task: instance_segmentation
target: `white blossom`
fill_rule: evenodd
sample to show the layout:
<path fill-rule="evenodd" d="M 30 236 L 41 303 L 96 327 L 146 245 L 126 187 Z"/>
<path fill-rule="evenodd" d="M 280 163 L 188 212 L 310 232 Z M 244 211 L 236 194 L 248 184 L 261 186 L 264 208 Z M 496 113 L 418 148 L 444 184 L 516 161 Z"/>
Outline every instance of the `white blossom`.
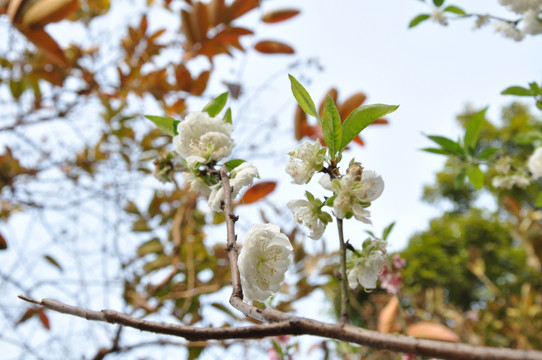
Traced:
<path fill-rule="evenodd" d="M 534 179 L 537 179 L 542 177 L 542 147 L 538 147 L 530 157 L 527 162 L 527 166 L 532 175 Z"/>
<path fill-rule="evenodd" d="M 238 259 L 238 263 L 241 279 L 241 284 L 243 289 L 244 301 L 249 302 L 255 300 L 263 302 L 272 295 L 278 292 L 284 280 L 286 271 L 293 261 L 293 248 L 288 238 L 285 234 L 281 233 L 278 225 L 270 224 L 254 224 L 244 240 L 242 250 Z"/>
<path fill-rule="evenodd" d="M 430 19 L 433 21 L 445 26 L 448 25 L 448 22 L 443 11 L 439 8 L 434 8 L 431 14 L 430 15 Z"/>
<path fill-rule="evenodd" d="M 370 223 L 370 212 L 365 208 L 369 202 L 374 200 L 380 196 L 384 187 L 384 183 L 381 176 L 370 170 L 366 170 L 361 172 L 361 179 L 359 179 L 359 174 L 354 171 L 350 171 L 345 175 L 339 179 L 335 179 L 331 180 L 329 175 L 325 174 L 320 180 L 320 184 L 325 188 L 334 192 L 336 196 L 333 202 L 334 214 L 338 219 L 348 218 L 353 215 L 356 219 L 365 223 Z"/>
<path fill-rule="evenodd" d="M 232 199 L 234 199 L 239 193 L 242 188 L 252 185 L 254 178 L 258 176 L 257 168 L 251 162 L 244 162 L 230 172 L 230 184 L 232 188 Z M 212 211 L 219 212 L 221 211 L 221 204 L 224 200 L 224 192 L 221 181 L 211 187 L 208 204 Z"/>
<path fill-rule="evenodd" d="M 499 0 L 500 4 L 507 7 L 511 11 L 520 14 L 522 14 L 530 10 L 536 10 L 540 11 L 542 5 L 542 1 L 538 0 Z"/>
<path fill-rule="evenodd" d="M 349 285 L 351 289 L 355 289 L 359 284 L 366 289 L 372 289 L 376 288 L 376 284 L 381 268 L 386 262 L 385 249 L 387 245 L 387 242 L 379 239 L 372 240 L 368 238 L 364 243 L 364 248 L 361 254 L 354 255 L 350 262 L 347 274 Z"/>
<path fill-rule="evenodd" d="M 310 230 L 309 237 L 315 240 L 320 239 L 325 229 L 325 225 L 323 221 L 318 217 L 318 212 L 319 208 L 315 207 L 311 202 L 304 200 L 293 200 L 288 202 L 287 205 L 288 207 L 293 213 L 294 218 L 297 223 L 302 224 Z"/>
<path fill-rule="evenodd" d="M 525 34 L 536 35 L 542 33 L 542 21 L 540 18 L 541 9 L 535 10 L 531 9 L 526 11 L 523 15 L 523 25 L 522 32 Z"/>
<path fill-rule="evenodd" d="M 489 23 L 490 19 L 489 15 L 485 14 L 487 15 L 482 15 L 478 16 L 475 22 L 475 24 L 473 28 L 474 30 L 479 29 L 483 27 Z"/>
<path fill-rule="evenodd" d="M 507 189 L 511 189 L 514 187 L 525 188 L 531 183 L 530 179 L 522 175 L 516 174 L 508 176 L 495 176 L 492 180 L 492 186 L 496 188 Z"/>
<path fill-rule="evenodd" d="M 496 20 L 494 23 L 494 29 L 495 31 L 503 34 L 503 35 L 516 41 L 520 41 L 524 38 L 524 34 L 518 29 L 513 25 L 508 22 L 500 20 Z"/>
<path fill-rule="evenodd" d="M 213 160 L 218 160 L 230 155 L 234 144 L 231 136 L 233 129 L 232 125 L 217 117 L 211 118 L 207 113 L 201 112 L 191 113 L 182 121 L 178 124 L 178 135 L 172 139 L 177 151 L 182 158 L 186 159 L 189 167 L 193 170 L 198 164 L 203 164 Z"/>
<path fill-rule="evenodd" d="M 286 171 L 293 179 L 292 183 L 299 184 L 304 184 L 308 183 L 316 171 L 320 171 L 323 167 L 325 148 L 322 148 L 318 141 L 313 144 L 306 142 L 301 145 L 292 152 L 289 153 L 290 159 L 286 167 Z"/>

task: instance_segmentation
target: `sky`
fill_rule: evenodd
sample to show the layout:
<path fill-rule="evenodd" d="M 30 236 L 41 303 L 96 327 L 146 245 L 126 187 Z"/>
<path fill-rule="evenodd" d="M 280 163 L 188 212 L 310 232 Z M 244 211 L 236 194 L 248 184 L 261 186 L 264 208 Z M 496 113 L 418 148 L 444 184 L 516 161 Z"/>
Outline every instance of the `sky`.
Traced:
<path fill-rule="evenodd" d="M 441 168 L 445 158 L 419 151 L 432 143 L 424 136 L 436 134 L 456 139 L 462 134 L 454 119 L 469 104 L 478 110 L 489 105 L 488 116 L 494 122 L 498 121 L 502 107 L 520 98 L 502 96 L 499 92 L 511 85 L 522 85 L 542 79 L 542 37 L 528 37 L 521 42 L 515 42 L 494 32 L 491 24 L 479 30 L 473 30 L 474 18 L 451 21 L 447 27 L 428 21 L 412 29 L 407 29 L 409 21 L 420 13 L 431 12 L 431 5 L 418 1 L 310 1 L 291 2 L 285 1 L 263 3 L 271 9 L 294 6 L 301 9 L 301 15 L 288 21 L 272 26 L 260 26 L 257 36 L 281 39 L 294 46 L 300 58 L 316 57 L 325 70 L 312 73 L 311 82 L 305 86 L 317 104 L 332 85 L 339 89 L 339 102 L 359 90 L 369 95 L 366 103 L 400 104 L 400 109 L 387 117 L 391 125 L 370 127 L 363 132 L 366 148 L 354 147 L 351 154 L 368 169 L 375 170 L 384 177 L 385 189 L 381 197 L 373 202 L 371 210 L 375 233 L 380 234 L 383 228 L 395 220 L 396 226 L 390 240 L 390 250 L 398 250 L 406 246 L 408 238 L 415 232 L 426 228 L 428 219 L 442 212 L 438 207 L 421 203 L 423 185 L 433 183 L 435 172 Z M 242 78 L 248 89 L 255 88 L 269 75 L 260 69 L 293 62 L 287 56 L 265 57 L 253 54 L 257 61 L 248 61 Z M 453 3 L 470 11 L 504 16 L 513 19 L 514 15 L 494 1 L 458 1 Z M 276 97 L 275 104 L 281 104 L 284 95 L 291 98 L 287 76 L 282 76 L 270 86 Z M 284 112 L 288 120 L 293 119 L 294 105 Z M 305 190 L 289 188 L 292 193 L 300 198 Z M 275 168 L 267 173 L 264 168 L 263 173 L 276 176 Z"/>

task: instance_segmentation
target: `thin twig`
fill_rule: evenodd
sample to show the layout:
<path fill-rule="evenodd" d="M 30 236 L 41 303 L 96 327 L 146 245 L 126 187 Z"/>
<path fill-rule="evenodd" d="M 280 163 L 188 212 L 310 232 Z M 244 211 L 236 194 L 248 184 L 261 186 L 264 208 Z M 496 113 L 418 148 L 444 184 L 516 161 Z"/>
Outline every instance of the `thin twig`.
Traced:
<path fill-rule="evenodd" d="M 337 223 L 339 240 L 340 244 L 340 290 L 340 298 L 341 323 L 347 324 L 351 322 L 350 321 L 348 311 L 349 300 L 348 285 L 348 281 L 346 269 L 346 247 L 344 239 L 343 224 L 343 219 L 337 218 Z"/>

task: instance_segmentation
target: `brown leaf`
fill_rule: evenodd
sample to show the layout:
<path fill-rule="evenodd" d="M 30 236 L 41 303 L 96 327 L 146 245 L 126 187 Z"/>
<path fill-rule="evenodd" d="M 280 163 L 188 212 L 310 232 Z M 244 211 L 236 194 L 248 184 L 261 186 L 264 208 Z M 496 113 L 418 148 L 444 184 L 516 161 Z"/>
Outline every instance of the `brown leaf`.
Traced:
<path fill-rule="evenodd" d="M 445 326 L 440 324 L 427 322 L 417 322 L 419 323 L 412 324 L 407 327 L 407 332 L 408 336 L 436 340 L 454 342 L 458 342 L 460 341 L 459 337 L 455 333 Z"/>
<path fill-rule="evenodd" d="M 263 198 L 272 192 L 273 192 L 276 187 L 277 183 L 273 181 L 265 181 L 267 182 L 262 182 L 255 185 L 248 189 L 244 195 L 239 202 L 239 205 L 243 205 L 253 203 Z"/>
<path fill-rule="evenodd" d="M 50 61 L 63 68 L 68 67 L 69 65 L 63 51 L 58 44 L 45 30 L 41 29 L 33 29 L 17 28 L 24 35 L 40 50 L 41 50 Z"/>
<path fill-rule="evenodd" d="M 260 41 L 254 45 L 255 50 L 262 53 L 267 54 L 294 54 L 294 49 L 288 45 L 277 41 Z"/>
<path fill-rule="evenodd" d="M 328 90 L 328 91 L 324 96 L 319 106 L 318 112 L 321 118 L 322 116 L 323 118 L 323 113 L 326 101 L 327 101 L 328 96 L 331 96 L 336 105 L 337 103 L 338 95 L 338 91 L 336 88 L 332 88 Z"/>
<path fill-rule="evenodd" d="M 181 9 L 181 31 L 185 36 L 186 41 L 188 46 L 191 48 L 193 45 L 195 41 L 195 39 L 191 24 L 190 13 L 187 11 L 183 9 L 182 11 Z"/>
<path fill-rule="evenodd" d="M 212 26 L 216 26 L 224 22 L 224 18 L 226 13 L 226 9 L 225 0 L 213 0 L 206 6 L 208 7 L 207 11 L 209 18 L 209 20 Z"/>
<path fill-rule="evenodd" d="M 31 307 L 33 308 L 28 308 L 24 314 L 21 317 L 15 324 L 16 326 L 20 324 L 25 322 L 37 314 L 38 309 Z"/>
<path fill-rule="evenodd" d="M 191 74 L 184 64 L 179 64 L 175 69 L 175 76 L 177 84 L 178 89 L 181 90 L 185 91 L 189 91 L 192 86 L 193 82 L 192 79 Z"/>
<path fill-rule="evenodd" d="M 299 105 L 296 108 L 296 110 L 294 120 L 294 125 L 295 139 L 297 140 L 301 140 L 306 134 L 307 121 L 307 117 L 305 113 Z"/>
<path fill-rule="evenodd" d="M 3 235 L 0 232 L 0 250 L 6 250 L 8 246 L 7 243 L 7 242 Z"/>
<path fill-rule="evenodd" d="M 299 10 L 293 9 L 281 9 L 283 10 L 278 10 L 272 11 L 267 13 L 262 16 L 262 22 L 267 23 L 275 23 L 284 21 L 293 17 L 299 14 L 300 12 Z"/>
<path fill-rule="evenodd" d="M 60 21 L 69 16 L 78 9 L 79 5 L 77 0 L 41 0 L 30 5 L 29 8 L 22 13 L 20 21 L 17 18 L 17 23 L 18 23 L 26 27 L 41 28 L 50 23 Z"/>
<path fill-rule="evenodd" d="M 397 296 L 393 296 L 388 303 L 380 312 L 378 316 L 378 320 L 377 329 L 379 332 L 386 333 L 391 333 L 395 331 L 394 327 L 397 315 L 397 312 L 399 308 L 399 302 Z"/>
<path fill-rule="evenodd" d="M 49 320 L 46 314 L 45 313 L 45 309 L 42 308 L 38 310 L 39 316 L 39 318 L 43 326 L 48 330 L 50 330 L 50 325 Z"/>
<path fill-rule="evenodd" d="M 191 94 L 198 96 L 202 94 L 205 90 L 207 86 L 207 82 L 208 82 L 210 76 L 210 72 L 208 71 L 203 71 L 194 82 L 192 87 L 190 91 Z"/>
<path fill-rule="evenodd" d="M 366 99 L 366 95 L 360 92 L 355 94 L 350 97 L 340 106 L 339 105 L 339 110 L 340 116 L 343 121 L 349 116 L 352 111 L 358 107 L 363 104 L 363 103 Z"/>
<path fill-rule="evenodd" d="M 235 0 L 231 5 L 228 10 L 228 16 L 225 22 L 229 22 L 245 14 L 255 8 L 259 6 L 260 0 Z"/>

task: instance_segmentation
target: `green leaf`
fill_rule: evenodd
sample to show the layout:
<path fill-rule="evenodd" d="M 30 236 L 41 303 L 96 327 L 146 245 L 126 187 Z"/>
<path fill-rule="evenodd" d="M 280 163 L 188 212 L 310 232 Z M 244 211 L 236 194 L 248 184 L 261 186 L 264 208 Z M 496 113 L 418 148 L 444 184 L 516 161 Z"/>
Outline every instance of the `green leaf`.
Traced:
<path fill-rule="evenodd" d="M 159 238 L 152 238 L 152 239 L 140 245 L 137 250 L 138 257 L 142 257 L 148 254 L 155 253 L 159 253 L 163 251 L 163 246 Z"/>
<path fill-rule="evenodd" d="M 444 0 L 433 0 L 433 4 L 437 7 L 440 7 L 444 2 Z"/>
<path fill-rule="evenodd" d="M 464 155 L 465 153 L 463 149 L 460 145 L 460 144 L 448 138 L 442 136 L 432 135 L 428 135 L 427 137 L 442 147 L 443 150 L 451 154 Z"/>
<path fill-rule="evenodd" d="M 382 239 L 385 240 L 387 239 L 392 230 L 395 225 L 395 222 L 393 222 L 385 228 L 383 232 L 383 236 Z"/>
<path fill-rule="evenodd" d="M 178 135 L 177 126 L 180 122 L 180 121 L 170 118 L 158 116 L 150 115 L 145 115 L 145 117 L 153 122 L 159 129 L 163 131 L 167 134 L 171 136 L 173 136 Z"/>
<path fill-rule="evenodd" d="M 245 162 L 245 160 L 239 159 L 234 159 L 230 160 L 224 164 L 229 172 L 230 171 L 231 171 L 238 166 Z"/>
<path fill-rule="evenodd" d="M 412 28 L 418 25 L 422 22 L 430 18 L 430 14 L 420 14 L 411 20 L 408 27 L 411 28 Z"/>
<path fill-rule="evenodd" d="M 464 168 L 462 168 L 456 176 L 454 180 L 454 187 L 457 189 L 461 188 L 463 185 L 465 180 L 466 174 L 466 169 Z"/>
<path fill-rule="evenodd" d="M 477 143 L 480 133 L 482 124 L 484 120 L 485 116 L 485 112 L 487 111 L 487 107 L 482 110 L 472 115 L 471 116 L 467 124 L 465 136 L 464 141 L 465 150 L 474 149 Z"/>
<path fill-rule="evenodd" d="M 525 96 L 532 96 L 536 94 L 530 89 L 529 89 L 519 86 L 512 86 L 507 88 L 501 92 L 502 95 L 506 95 Z"/>
<path fill-rule="evenodd" d="M 466 173 L 471 183 L 476 189 L 480 189 L 483 187 L 484 181 L 484 175 L 483 173 L 477 165 L 471 165 L 466 169 Z"/>
<path fill-rule="evenodd" d="M 479 155 L 478 153 L 477 159 L 482 160 L 489 160 L 493 155 L 499 151 L 499 150 L 500 149 L 491 147 L 484 149 Z"/>
<path fill-rule="evenodd" d="M 330 157 L 333 160 L 335 160 L 335 156 L 338 151 L 341 144 L 342 132 L 342 127 L 341 118 L 338 110 L 331 96 L 328 96 L 324 108 L 324 113 L 322 125 L 323 136 L 326 143 L 329 149 Z"/>
<path fill-rule="evenodd" d="M 542 192 L 540 192 L 537 197 L 536 199 L 535 206 L 538 207 L 542 206 Z"/>
<path fill-rule="evenodd" d="M 517 144 L 524 145 L 529 145 L 535 142 L 536 141 L 541 141 L 542 139 L 542 132 L 538 131 L 530 131 L 528 132 L 522 133 L 518 135 L 514 138 L 514 140 Z"/>
<path fill-rule="evenodd" d="M 289 73 L 289 80 L 290 78 L 292 92 L 296 100 L 305 113 L 312 116 L 317 118 L 321 123 L 321 120 L 318 114 L 314 103 L 306 89 L 291 75 Z"/>
<path fill-rule="evenodd" d="M 467 14 L 464 10 L 456 6 L 452 5 L 450 5 L 443 9 L 444 12 L 448 12 L 456 14 L 462 16 L 466 16 Z"/>
<path fill-rule="evenodd" d="M 232 124 L 232 113 L 231 108 L 228 108 L 224 116 L 223 121 L 226 123 Z"/>
<path fill-rule="evenodd" d="M 397 105 L 373 104 L 359 107 L 352 112 L 345 121 L 342 126 L 342 135 L 341 144 L 338 150 L 340 152 L 366 127 L 379 118 L 387 114 L 394 112 L 399 106 Z"/>
<path fill-rule="evenodd" d="M 533 94 L 538 94 L 542 95 L 542 88 L 535 82 L 531 82 L 530 81 L 529 86 Z"/>
<path fill-rule="evenodd" d="M 440 148 L 423 148 L 420 150 L 427 152 L 436 154 L 447 155 L 452 153 L 450 152 Z"/>
<path fill-rule="evenodd" d="M 62 266 L 55 260 L 57 259 L 55 259 L 49 255 L 45 255 L 44 258 L 47 261 L 52 265 L 57 268 L 61 273 L 63 270 Z"/>
<path fill-rule="evenodd" d="M 537 100 L 536 105 L 537 108 L 542 111 L 542 101 Z"/>
<path fill-rule="evenodd" d="M 227 101 L 228 97 L 228 92 L 224 92 L 208 103 L 202 110 L 202 112 L 206 112 L 210 115 L 209 116 L 213 117 L 217 116 L 224 107 Z"/>

